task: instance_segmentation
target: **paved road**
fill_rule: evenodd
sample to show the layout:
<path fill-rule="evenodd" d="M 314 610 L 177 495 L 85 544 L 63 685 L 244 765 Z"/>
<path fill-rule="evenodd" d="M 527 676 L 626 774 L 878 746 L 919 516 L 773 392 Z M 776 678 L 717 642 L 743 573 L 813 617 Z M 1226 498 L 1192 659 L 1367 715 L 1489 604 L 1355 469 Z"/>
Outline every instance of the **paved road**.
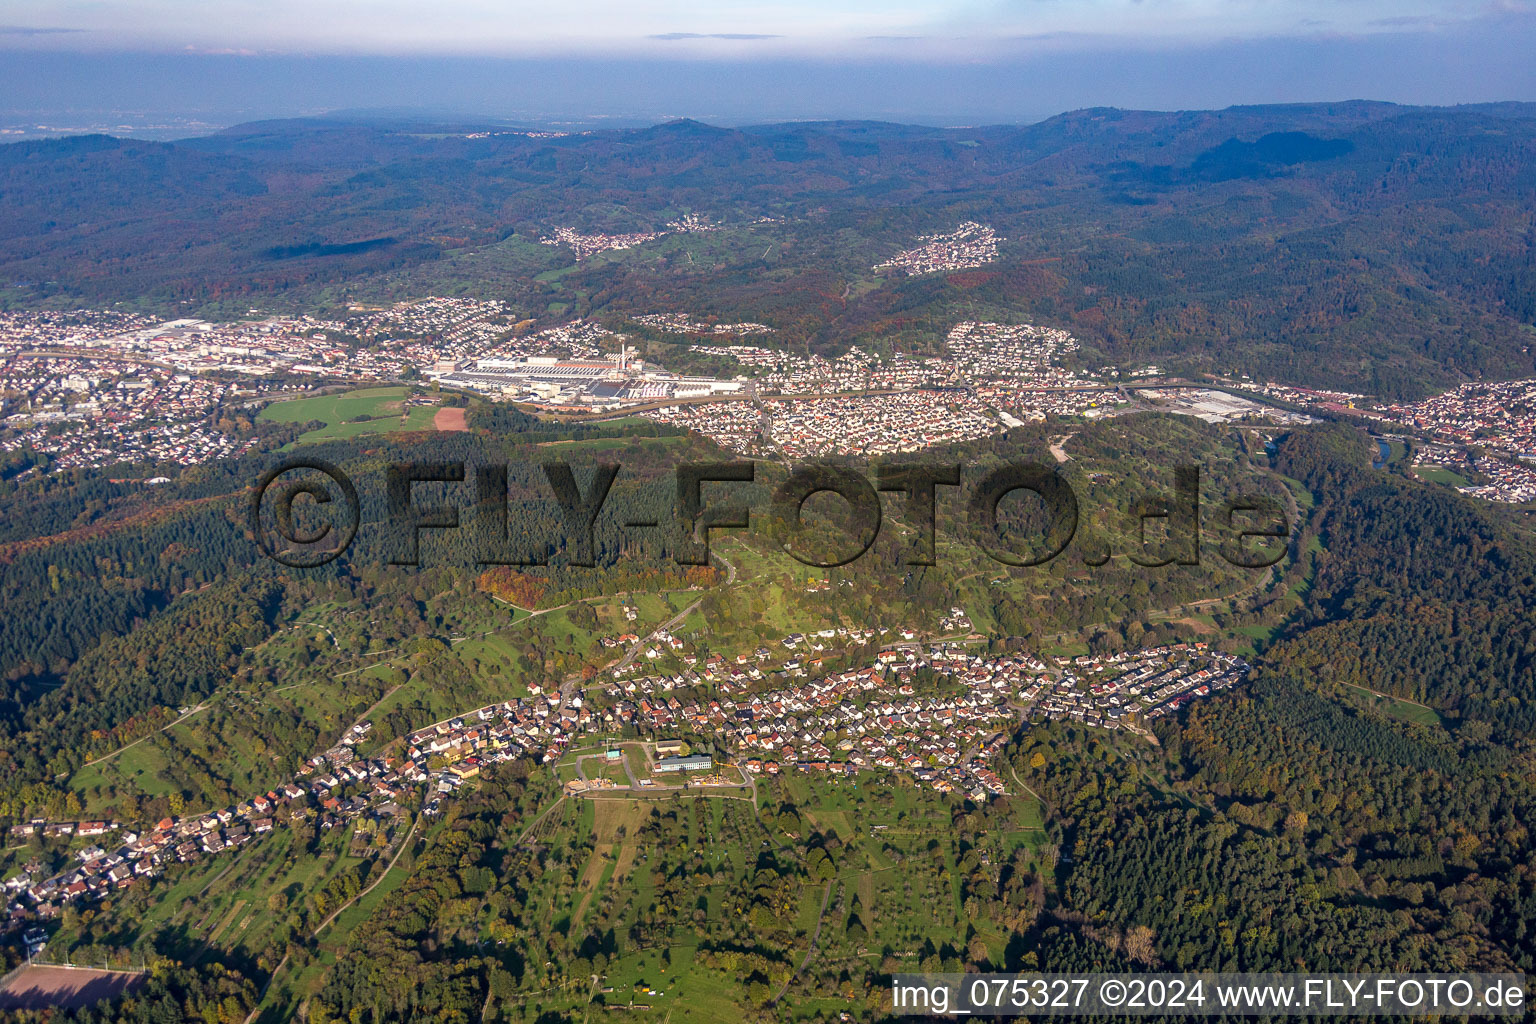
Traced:
<path fill-rule="evenodd" d="M 585 761 L 594 758 L 606 758 L 601 754 L 586 754 L 577 756 L 576 767 L 578 777 L 585 781 L 589 780 L 585 767 Z M 631 790 L 642 788 L 633 773 L 627 755 L 619 759 L 629 780 Z M 636 741 L 621 743 L 616 746 L 622 751 L 624 747 L 637 746 L 644 748 L 644 743 Z M 623 787 L 613 787 L 622 790 Z"/>
<path fill-rule="evenodd" d="M 704 592 L 694 601 L 676 615 L 631 645 L 623 657 L 609 669 L 618 670 L 628 667 L 640 653 L 648 642 L 660 632 L 665 631 L 669 632 L 677 627 L 702 603 L 705 598 L 717 588 L 711 588 Z M 737 566 L 717 550 L 712 553 L 727 568 L 727 577 L 722 587 L 728 587 L 737 580 Z M 569 679 L 562 692 L 568 697 L 575 691 Z M 576 676 L 576 681 L 580 682 L 580 677 Z"/>

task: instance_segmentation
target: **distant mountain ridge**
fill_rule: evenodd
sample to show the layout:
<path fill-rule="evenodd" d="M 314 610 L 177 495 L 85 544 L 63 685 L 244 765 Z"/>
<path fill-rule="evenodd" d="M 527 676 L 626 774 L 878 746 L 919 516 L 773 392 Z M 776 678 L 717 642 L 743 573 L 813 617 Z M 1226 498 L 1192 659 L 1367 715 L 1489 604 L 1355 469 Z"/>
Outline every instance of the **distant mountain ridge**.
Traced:
<path fill-rule="evenodd" d="M 330 289 L 404 296 L 438 288 L 489 290 L 538 314 L 622 312 L 664 295 L 747 320 L 784 319 L 788 303 L 803 341 L 834 348 L 890 324 L 938 324 L 980 301 L 996 315 L 1033 316 L 1072 327 L 1104 359 L 1184 357 L 1192 368 L 1268 367 L 1293 378 L 1399 393 L 1470 376 L 1531 373 L 1536 104 L 1504 103 L 1440 109 L 1354 101 L 1167 113 L 1091 107 L 1032 124 L 943 128 L 860 121 L 802 122 L 723 128 L 689 120 L 561 135 L 472 122 L 317 119 L 261 121 L 168 145 L 91 136 L 0 145 L 0 303 L 90 303 L 126 300 L 213 313 L 255 305 L 302 308 Z M 963 290 L 934 278 L 882 278 L 833 304 L 825 299 L 921 234 L 951 230 L 962 219 L 989 222 L 1006 240 L 995 278 L 975 278 Z M 778 227 L 699 263 L 643 247 L 571 267 L 569 253 L 531 245 L 559 225 L 587 232 L 658 231 L 685 212 L 739 230 L 766 217 Z M 538 278 L 563 267 L 560 282 Z"/>

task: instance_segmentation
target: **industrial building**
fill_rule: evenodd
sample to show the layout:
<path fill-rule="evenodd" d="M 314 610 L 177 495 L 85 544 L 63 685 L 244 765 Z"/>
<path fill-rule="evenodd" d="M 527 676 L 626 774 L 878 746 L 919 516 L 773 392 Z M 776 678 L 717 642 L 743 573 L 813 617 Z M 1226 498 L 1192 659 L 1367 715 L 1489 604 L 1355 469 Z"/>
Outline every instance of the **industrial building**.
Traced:
<path fill-rule="evenodd" d="M 713 767 L 712 757 L 705 755 L 690 755 L 686 756 L 663 758 L 657 761 L 655 767 L 655 772 L 660 773 L 687 772 L 699 772 L 710 771 Z"/>

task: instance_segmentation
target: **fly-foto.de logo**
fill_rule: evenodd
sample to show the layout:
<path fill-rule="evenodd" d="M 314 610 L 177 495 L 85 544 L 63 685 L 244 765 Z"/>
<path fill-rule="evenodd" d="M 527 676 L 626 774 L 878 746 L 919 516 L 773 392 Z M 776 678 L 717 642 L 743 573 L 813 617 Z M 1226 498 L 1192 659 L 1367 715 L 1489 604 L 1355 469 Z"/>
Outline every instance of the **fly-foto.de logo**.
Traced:
<path fill-rule="evenodd" d="M 662 533 L 678 565 L 708 565 L 713 532 L 749 528 L 755 515 L 763 519 L 781 549 L 805 565 L 828 568 L 851 564 L 870 550 L 880 535 L 884 516 L 882 492 L 902 503 L 902 521 L 910 532 L 904 556 L 907 565 L 936 565 L 940 496 L 959 488 L 965 521 L 978 545 L 1000 565 L 1037 567 L 1058 558 L 1077 536 L 1084 512 L 1072 484 L 1055 468 L 1025 460 L 969 470 L 956 463 L 877 465 L 869 475 L 843 465 L 808 463 L 795 467 L 772 490 L 764 508 L 749 503 L 759 478 L 757 462 L 680 463 L 675 470 L 675 499 L 668 514 L 625 514 L 619 526 L 626 532 Z M 454 531 L 473 518 L 471 560 L 481 565 L 547 565 L 550 550 L 562 551 L 565 564 L 592 567 L 598 564 L 595 530 L 623 468 L 617 463 L 597 463 L 583 486 L 569 463 L 551 460 L 538 465 L 545 493 L 559 507 L 556 535 L 531 539 L 512 529 L 508 463 L 425 462 L 392 464 L 384 473 L 384 517 L 367 525 L 383 533 L 390 565 L 419 565 L 423 531 Z M 256 484 L 249 509 L 248 527 L 263 554 L 293 568 L 313 568 L 329 563 L 347 551 L 365 524 L 358 488 L 343 470 L 322 460 L 297 459 L 272 468 Z M 1127 558 L 1141 566 L 1197 565 L 1204 550 L 1200 468 L 1175 466 L 1171 491 L 1138 499 L 1129 508 Z M 1213 547 L 1226 562 L 1242 568 L 1266 568 L 1284 556 L 1292 526 L 1284 503 L 1269 494 L 1248 494 L 1223 501 L 1212 518 L 1219 534 Z M 805 504 L 816 494 L 834 495 L 842 513 L 832 541 L 825 523 L 808 521 Z M 1035 508 L 1023 527 L 999 513 L 1005 498 L 1032 494 Z M 1097 534 L 1079 553 L 1085 565 L 1102 565 L 1117 553 Z M 430 486 L 435 496 L 424 501 L 421 494 Z"/>

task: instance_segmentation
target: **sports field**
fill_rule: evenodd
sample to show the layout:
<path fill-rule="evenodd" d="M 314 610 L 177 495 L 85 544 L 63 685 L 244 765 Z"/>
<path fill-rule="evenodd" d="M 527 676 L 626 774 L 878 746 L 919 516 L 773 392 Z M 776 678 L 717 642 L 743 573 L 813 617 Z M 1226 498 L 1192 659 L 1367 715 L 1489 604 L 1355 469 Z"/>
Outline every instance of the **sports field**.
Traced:
<path fill-rule="evenodd" d="M 6 977 L 0 988 L 0 1010 L 80 1009 L 103 999 L 113 999 L 136 987 L 144 978 L 143 973 L 38 965 L 21 967 Z"/>

